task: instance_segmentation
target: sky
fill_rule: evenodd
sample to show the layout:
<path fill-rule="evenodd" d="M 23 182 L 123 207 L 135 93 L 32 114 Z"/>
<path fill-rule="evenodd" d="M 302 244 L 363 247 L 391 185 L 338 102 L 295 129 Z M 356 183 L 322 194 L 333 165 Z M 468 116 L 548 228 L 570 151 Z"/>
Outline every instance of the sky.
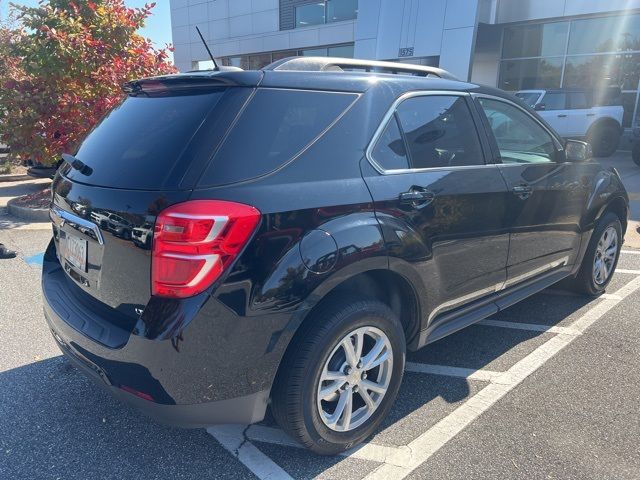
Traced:
<path fill-rule="evenodd" d="M 166 43 L 171 43 L 171 38 L 170 7 L 169 0 L 156 0 L 156 5 L 151 16 L 147 20 L 147 25 L 142 29 L 140 33 L 153 41 L 156 47 L 164 47 Z M 126 5 L 130 7 L 141 7 L 146 3 L 152 3 L 153 0 L 125 0 Z M 8 0 L 0 0 L 0 18 L 5 18 L 9 2 Z M 12 3 L 29 6 L 36 6 L 39 0 L 12 0 Z"/>

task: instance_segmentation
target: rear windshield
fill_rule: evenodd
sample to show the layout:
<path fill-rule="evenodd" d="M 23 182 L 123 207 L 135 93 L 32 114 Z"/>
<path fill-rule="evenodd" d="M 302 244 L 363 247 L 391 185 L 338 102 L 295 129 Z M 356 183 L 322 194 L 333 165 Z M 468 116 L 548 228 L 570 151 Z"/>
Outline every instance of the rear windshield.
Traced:
<path fill-rule="evenodd" d="M 201 186 L 223 185 L 255 178 L 269 173 L 287 164 L 324 132 L 357 98 L 356 94 L 312 91 L 277 89 L 259 89 L 207 169 L 201 181 Z"/>
<path fill-rule="evenodd" d="M 90 168 L 89 173 L 85 175 L 71 169 L 69 175 L 75 180 L 93 185 L 123 188 L 156 190 L 164 186 L 169 175 L 180 159 L 182 154 L 190 140 L 209 112 L 219 102 L 225 91 L 221 89 L 214 92 L 164 97 L 128 97 L 118 106 L 111 111 L 85 139 L 75 156 Z"/>

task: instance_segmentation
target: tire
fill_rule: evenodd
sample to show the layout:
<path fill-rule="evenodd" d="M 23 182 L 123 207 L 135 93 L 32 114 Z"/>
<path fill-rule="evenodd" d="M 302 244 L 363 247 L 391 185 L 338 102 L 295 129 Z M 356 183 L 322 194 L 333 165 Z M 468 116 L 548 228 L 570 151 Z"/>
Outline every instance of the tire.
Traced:
<path fill-rule="evenodd" d="M 378 301 L 358 297 L 354 295 L 337 295 L 324 301 L 304 324 L 285 355 L 272 390 L 272 411 L 276 420 L 283 430 L 303 445 L 318 454 L 333 455 L 348 450 L 370 436 L 387 415 L 395 400 L 403 377 L 406 351 L 405 336 L 399 319 L 386 305 Z M 379 342 L 383 342 L 384 348 L 378 356 L 373 357 L 386 359 L 381 365 L 367 370 L 366 365 L 358 364 L 354 368 L 346 357 L 346 352 L 341 343 L 347 335 L 362 333 L 362 359 L 367 360 L 366 354 Z M 347 414 L 336 412 L 343 397 L 351 399 L 353 412 L 347 425 Z M 321 380 L 326 368 L 345 377 L 331 381 Z M 377 382 L 386 383 L 387 387 L 383 395 L 365 387 Z M 320 386 L 328 393 L 325 400 L 318 400 Z M 335 387 L 347 379 L 353 386 Z M 365 403 L 362 388 L 371 403 Z M 337 415 L 336 425 L 330 425 Z M 346 399 L 345 412 L 350 405 Z"/>
<path fill-rule="evenodd" d="M 613 155 L 617 149 L 619 145 L 621 134 L 620 130 L 617 126 L 610 124 L 601 124 L 592 128 L 587 137 L 588 140 L 592 147 L 593 153 L 596 157 L 609 157 Z"/>
<path fill-rule="evenodd" d="M 639 166 L 640 166 L 640 140 L 636 140 L 634 144 L 632 151 L 632 158 L 635 164 Z"/>
<path fill-rule="evenodd" d="M 612 278 L 619 259 L 623 236 L 621 223 L 619 217 L 612 213 L 607 213 L 599 221 L 594 231 L 581 265 L 578 275 L 568 285 L 575 291 L 590 296 L 597 296 L 603 293 L 606 289 Z M 596 257 L 601 251 L 599 247 L 601 240 L 605 240 L 605 231 L 610 233 L 615 230 L 616 238 L 615 256 L 612 259 L 610 265 L 607 269 L 609 273 L 605 278 L 597 278 L 595 265 Z"/>

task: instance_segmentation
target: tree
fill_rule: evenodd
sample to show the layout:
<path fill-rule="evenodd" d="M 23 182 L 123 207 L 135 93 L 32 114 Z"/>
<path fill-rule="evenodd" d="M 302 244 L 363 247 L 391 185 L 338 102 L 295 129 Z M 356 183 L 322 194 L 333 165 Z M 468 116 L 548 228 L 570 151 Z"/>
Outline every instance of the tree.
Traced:
<path fill-rule="evenodd" d="M 122 0 L 44 0 L 36 7 L 27 7 L 10 4 L 16 24 L 6 23 L 0 26 L 0 141 L 7 144 L 18 158 L 49 164 L 55 163 L 63 152 L 72 152 L 85 135 L 109 110 L 120 102 L 123 96 L 121 84 L 132 79 L 176 72 L 168 58 L 169 46 L 156 50 L 150 41 L 137 33 L 151 13 L 156 3 L 147 4 L 142 8 L 127 8 Z"/>

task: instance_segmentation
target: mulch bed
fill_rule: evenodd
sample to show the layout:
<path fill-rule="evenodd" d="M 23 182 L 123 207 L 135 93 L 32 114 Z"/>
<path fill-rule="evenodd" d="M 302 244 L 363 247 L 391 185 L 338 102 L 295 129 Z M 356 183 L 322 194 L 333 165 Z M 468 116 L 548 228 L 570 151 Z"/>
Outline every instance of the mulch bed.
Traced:
<path fill-rule="evenodd" d="M 51 196 L 51 188 L 46 188 L 46 189 L 27 195 L 16 198 L 12 203 L 17 206 L 35 209 L 42 208 L 47 208 L 50 206 Z"/>

